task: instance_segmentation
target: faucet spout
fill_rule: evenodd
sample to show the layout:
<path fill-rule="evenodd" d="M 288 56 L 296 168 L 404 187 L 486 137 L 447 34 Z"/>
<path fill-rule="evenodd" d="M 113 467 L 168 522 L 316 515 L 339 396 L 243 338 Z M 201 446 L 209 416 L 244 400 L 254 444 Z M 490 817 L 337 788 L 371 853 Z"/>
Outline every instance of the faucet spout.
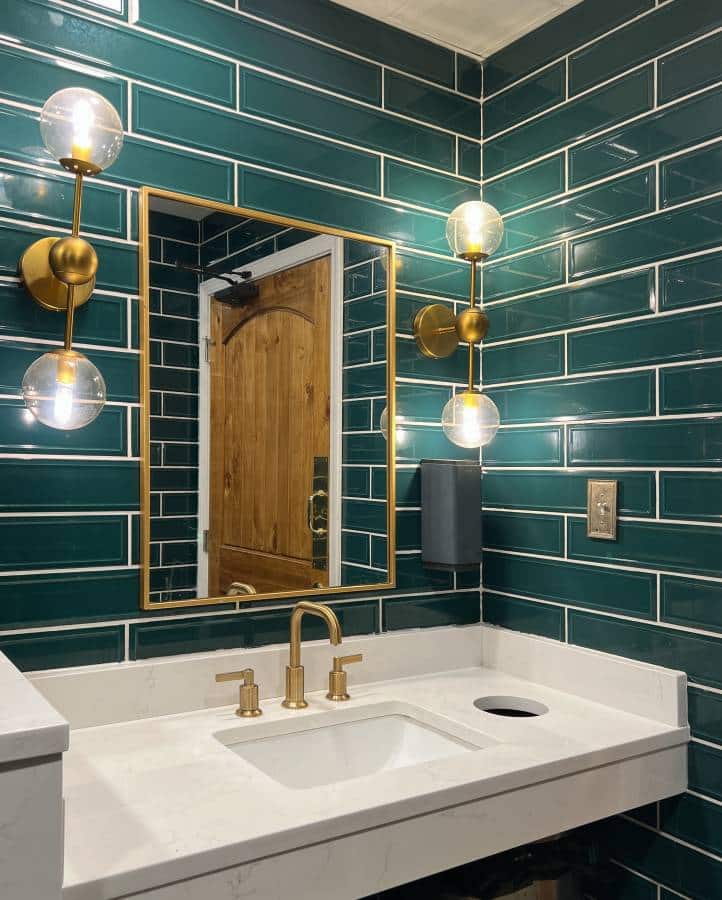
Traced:
<path fill-rule="evenodd" d="M 296 709 L 308 707 L 304 695 L 304 671 L 301 662 L 301 625 L 305 612 L 325 620 L 328 628 L 330 643 L 335 646 L 342 642 L 342 633 L 340 624 L 336 615 L 331 608 L 323 604 L 310 601 L 300 601 L 295 606 L 291 616 L 290 631 L 290 655 L 289 664 L 286 668 L 286 696 L 282 704 L 286 708 Z"/>

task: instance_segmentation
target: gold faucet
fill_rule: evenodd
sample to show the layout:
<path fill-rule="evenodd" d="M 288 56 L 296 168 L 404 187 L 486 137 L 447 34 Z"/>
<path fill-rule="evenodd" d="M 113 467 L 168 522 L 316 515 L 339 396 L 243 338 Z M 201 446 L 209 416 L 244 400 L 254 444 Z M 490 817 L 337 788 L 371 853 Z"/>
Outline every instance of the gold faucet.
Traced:
<path fill-rule="evenodd" d="M 291 615 L 290 630 L 290 659 L 289 664 L 286 668 L 286 695 L 282 705 L 290 709 L 301 709 L 309 706 L 304 697 L 304 669 L 301 663 L 301 625 L 304 612 L 323 618 L 328 627 L 331 645 L 339 645 L 342 641 L 341 626 L 335 613 L 326 605 L 310 601 L 300 601 L 295 606 Z"/>

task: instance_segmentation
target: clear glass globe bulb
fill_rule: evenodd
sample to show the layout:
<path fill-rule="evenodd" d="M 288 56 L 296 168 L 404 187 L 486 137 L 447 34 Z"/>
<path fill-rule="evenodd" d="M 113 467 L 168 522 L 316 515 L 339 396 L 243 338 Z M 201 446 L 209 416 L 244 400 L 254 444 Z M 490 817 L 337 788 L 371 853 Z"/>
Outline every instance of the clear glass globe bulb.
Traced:
<path fill-rule="evenodd" d="M 38 421 L 50 427 L 63 430 L 73 430 L 86 426 L 100 414 L 106 399 L 106 385 L 100 372 L 85 356 L 74 351 L 56 350 L 45 354 L 33 362 L 23 376 L 22 389 L 26 406 Z"/>
<path fill-rule="evenodd" d="M 408 445 L 410 438 L 409 431 L 400 426 L 405 421 L 405 417 L 397 410 L 396 415 L 395 447 L 396 451 L 404 449 Z M 379 426 L 384 439 L 388 441 L 388 409 L 386 406 L 380 415 Z"/>
<path fill-rule="evenodd" d="M 487 445 L 495 436 L 500 424 L 500 417 L 498 409 L 491 399 L 479 392 L 465 390 L 451 398 L 444 407 L 442 414 L 442 427 L 445 434 L 455 445 L 466 448 L 475 448 Z"/>
<path fill-rule="evenodd" d="M 111 103 L 98 93 L 82 88 L 66 88 L 51 95 L 45 103 L 40 114 L 40 128 L 43 140 L 48 151 L 58 161 L 74 160 L 90 164 L 100 170 L 104 170 L 114 162 L 120 152 L 123 142 L 123 127 L 119 115 Z"/>
<path fill-rule="evenodd" d="M 446 238 L 455 257 L 485 259 L 498 249 L 504 235 L 504 224 L 500 214 L 493 206 L 482 201 L 470 201 L 457 206 L 448 217 L 446 229 Z"/>

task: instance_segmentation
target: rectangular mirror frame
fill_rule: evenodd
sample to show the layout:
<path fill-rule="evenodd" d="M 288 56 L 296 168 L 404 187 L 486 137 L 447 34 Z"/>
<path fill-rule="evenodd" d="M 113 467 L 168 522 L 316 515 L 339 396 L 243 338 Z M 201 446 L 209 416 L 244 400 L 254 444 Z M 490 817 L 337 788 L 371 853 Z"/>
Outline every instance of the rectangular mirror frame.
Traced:
<path fill-rule="evenodd" d="M 395 426 L 395 387 L 396 301 L 395 294 L 396 248 L 395 242 L 345 230 L 294 219 L 174 192 L 143 186 L 139 193 L 139 260 L 140 420 L 140 573 L 140 607 L 144 610 L 161 610 L 242 602 L 275 601 L 310 596 L 322 599 L 327 596 L 372 592 L 393 589 L 396 581 L 395 568 L 396 529 Z M 271 223 L 351 240 L 362 241 L 386 248 L 388 252 L 387 279 L 387 363 L 386 382 L 388 415 L 387 466 L 387 561 L 388 581 L 379 583 L 235 596 L 156 602 L 150 602 L 150 507 L 150 268 L 149 225 L 150 203 L 152 197 L 200 206 L 213 211 L 257 219 Z"/>

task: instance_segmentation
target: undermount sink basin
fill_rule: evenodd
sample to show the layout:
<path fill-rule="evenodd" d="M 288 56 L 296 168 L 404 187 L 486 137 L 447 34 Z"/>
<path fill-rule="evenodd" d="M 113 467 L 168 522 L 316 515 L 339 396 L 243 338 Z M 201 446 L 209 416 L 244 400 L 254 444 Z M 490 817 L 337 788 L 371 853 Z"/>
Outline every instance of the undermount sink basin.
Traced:
<path fill-rule="evenodd" d="M 434 722 L 437 717 L 405 704 L 389 703 L 355 710 L 340 715 L 335 712 L 313 714 L 295 722 L 276 722 L 220 733 L 215 736 L 242 759 L 280 784 L 293 789 L 303 789 L 347 780 L 462 754 L 496 742 L 489 739 L 480 744 L 477 734 L 473 735 L 474 743 L 460 736 L 451 734 Z"/>

